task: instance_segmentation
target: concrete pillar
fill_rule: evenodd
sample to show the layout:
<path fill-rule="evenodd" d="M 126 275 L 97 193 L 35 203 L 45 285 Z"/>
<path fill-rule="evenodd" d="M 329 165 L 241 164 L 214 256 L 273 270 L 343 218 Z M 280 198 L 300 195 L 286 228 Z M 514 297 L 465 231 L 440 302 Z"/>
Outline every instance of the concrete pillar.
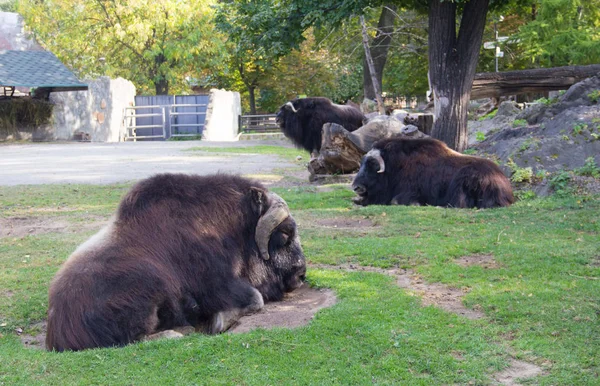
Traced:
<path fill-rule="evenodd" d="M 208 103 L 203 139 L 209 141 L 237 141 L 239 137 L 239 117 L 241 114 L 241 99 L 239 93 L 216 89 L 210 89 L 209 104 Z"/>

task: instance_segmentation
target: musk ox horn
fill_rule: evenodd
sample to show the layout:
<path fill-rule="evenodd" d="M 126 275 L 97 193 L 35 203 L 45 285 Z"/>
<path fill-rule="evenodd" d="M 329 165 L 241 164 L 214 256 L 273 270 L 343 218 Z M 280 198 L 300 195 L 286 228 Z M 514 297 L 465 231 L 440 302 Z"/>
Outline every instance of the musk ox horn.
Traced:
<path fill-rule="evenodd" d="M 296 110 L 293 104 L 291 103 L 293 102 L 287 102 L 286 105 L 289 106 L 290 106 L 290 107 L 295 114 L 296 112 L 297 114 L 298 110 Z"/>
<path fill-rule="evenodd" d="M 271 235 L 276 227 L 280 225 L 285 219 L 289 217 L 289 209 L 285 201 L 275 193 L 269 192 L 268 194 L 272 204 L 265 214 L 259 218 L 256 229 L 255 236 L 255 240 L 259 249 L 261 256 L 264 260 L 269 260 L 270 256 L 269 257 L 268 245 Z"/>
<path fill-rule="evenodd" d="M 379 173 L 384 173 L 385 169 L 385 163 L 381 155 L 380 150 L 376 149 L 371 149 L 366 155 L 366 157 L 371 157 L 378 161 L 380 169 L 376 172 Z"/>

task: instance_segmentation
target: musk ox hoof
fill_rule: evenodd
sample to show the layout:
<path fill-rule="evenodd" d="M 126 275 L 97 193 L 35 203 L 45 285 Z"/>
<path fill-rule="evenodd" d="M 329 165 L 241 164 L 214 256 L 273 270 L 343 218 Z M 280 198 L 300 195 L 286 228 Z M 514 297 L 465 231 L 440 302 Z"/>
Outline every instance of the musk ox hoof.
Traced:
<path fill-rule="evenodd" d="M 160 332 L 146 336 L 143 340 L 148 341 L 166 338 L 169 339 L 175 339 L 180 338 L 184 336 L 185 335 L 181 333 L 174 330 L 165 330 Z"/>

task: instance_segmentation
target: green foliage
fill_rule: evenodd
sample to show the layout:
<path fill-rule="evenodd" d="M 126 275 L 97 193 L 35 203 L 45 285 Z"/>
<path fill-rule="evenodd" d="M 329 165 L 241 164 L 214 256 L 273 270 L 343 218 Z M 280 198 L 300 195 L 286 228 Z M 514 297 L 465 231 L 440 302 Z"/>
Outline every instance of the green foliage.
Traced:
<path fill-rule="evenodd" d="M 463 154 L 469 155 L 473 155 L 477 154 L 477 150 L 473 148 L 469 148 L 465 150 L 464 149 Z"/>
<path fill-rule="evenodd" d="M 532 167 L 522 168 L 517 165 L 510 157 L 506 165 L 512 170 L 511 181 L 516 183 L 531 182 L 533 177 L 533 172 Z"/>
<path fill-rule="evenodd" d="M 581 0 L 545 0 L 537 2 L 537 14 L 534 20 L 522 26 L 515 38 L 520 41 L 519 45 L 523 48 L 523 56 L 530 58 L 531 62 L 543 67 L 552 67 L 556 66 L 594 64 L 600 62 L 600 1 L 596 0 L 585 1 Z"/>
<path fill-rule="evenodd" d="M 535 192 L 531 190 L 518 190 L 514 192 L 516 198 L 521 201 L 530 200 L 537 198 L 537 196 Z"/>
<path fill-rule="evenodd" d="M 579 124 L 575 124 L 572 129 L 572 132 L 574 136 L 582 134 L 584 130 L 587 130 L 588 126 L 589 125 L 581 123 Z"/>
<path fill-rule="evenodd" d="M 0 0 L 0 12 L 16 12 L 17 10 L 17 0 Z"/>
<path fill-rule="evenodd" d="M 585 165 L 580 168 L 574 169 L 575 174 L 582 176 L 588 176 L 596 178 L 600 178 L 600 169 L 596 163 L 594 157 L 588 157 L 585 161 Z"/>
<path fill-rule="evenodd" d="M 545 105 L 545 106 L 549 106 L 558 102 L 559 99 L 557 98 L 549 98 L 543 97 L 534 101 L 535 103 L 539 103 Z"/>
<path fill-rule="evenodd" d="M 485 133 L 484 133 L 480 131 L 479 130 L 476 134 L 476 140 L 480 142 L 485 140 L 486 138 Z"/>
<path fill-rule="evenodd" d="M 494 110 L 482 116 L 477 120 L 482 121 L 494 118 L 496 115 L 498 111 L 498 109 L 494 109 Z"/>
<path fill-rule="evenodd" d="M 527 121 L 524 119 L 515 119 L 512 124 L 513 127 L 520 127 L 525 126 L 527 125 Z"/>
<path fill-rule="evenodd" d="M 572 177 L 570 172 L 562 170 L 553 175 L 549 180 L 549 185 L 555 192 L 559 196 L 563 197 L 567 196 L 571 194 L 573 190 L 570 186 L 570 184 Z"/>
<path fill-rule="evenodd" d="M 591 102 L 594 103 L 598 103 L 600 100 L 600 90 L 595 90 L 593 91 L 587 95 Z"/>
<path fill-rule="evenodd" d="M 166 0 L 155 2 L 150 0 L 124 1 L 66 0 L 58 2 L 42 2 L 35 0 L 20 0 L 18 8 L 39 42 L 56 55 L 81 77 L 104 75 L 127 78 L 136 85 L 139 94 L 150 93 L 184 93 L 189 91 L 188 77 L 198 78 L 201 73 L 209 71 L 220 64 L 225 54 L 222 36 L 216 32 L 212 22 L 212 0 L 195 0 L 183 2 L 176 0 Z"/>
<path fill-rule="evenodd" d="M 9 134 L 18 129 L 32 129 L 49 122 L 52 116 L 53 104 L 46 101 L 24 97 L 22 98 L 12 98 L 0 100 L 0 134 Z"/>

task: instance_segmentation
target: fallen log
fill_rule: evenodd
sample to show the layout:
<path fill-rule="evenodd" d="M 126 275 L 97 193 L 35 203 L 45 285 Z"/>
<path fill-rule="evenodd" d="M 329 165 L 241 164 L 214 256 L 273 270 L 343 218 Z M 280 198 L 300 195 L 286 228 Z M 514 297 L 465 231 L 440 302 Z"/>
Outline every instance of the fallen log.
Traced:
<path fill-rule="evenodd" d="M 574 84 L 584 79 L 600 74 L 600 64 L 595 65 L 579 66 L 571 66 L 514 71 L 483 73 L 476 74 L 473 84 L 471 94 L 471 100 L 529 93 L 536 93 L 567 89 Z"/>
<path fill-rule="evenodd" d="M 359 169 L 362 156 L 370 150 L 376 141 L 394 136 L 402 136 L 414 138 L 419 138 L 427 136 L 412 125 L 405 125 L 393 117 L 385 116 L 379 116 L 354 132 L 350 132 L 340 125 L 333 123 L 323 124 L 323 132 L 321 150 L 318 157 L 311 159 L 308 166 L 308 170 L 311 175 L 310 180 L 315 180 L 318 175 L 346 174 L 355 172 Z"/>

